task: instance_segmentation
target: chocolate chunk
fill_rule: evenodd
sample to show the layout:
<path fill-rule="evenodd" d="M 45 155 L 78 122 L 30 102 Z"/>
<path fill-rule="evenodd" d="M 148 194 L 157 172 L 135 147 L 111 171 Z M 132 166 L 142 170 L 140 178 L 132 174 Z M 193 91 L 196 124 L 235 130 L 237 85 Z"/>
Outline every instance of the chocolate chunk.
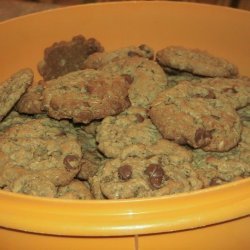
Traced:
<path fill-rule="evenodd" d="M 163 169 L 160 164 L 150 164 L 145 171 L 145 172 L 149 177 L 149 181 L 152 187 L 158 189 L 160 188 L 163 180 L 165 176 L 164 170 Z"/>
<path fill-rule="evenodd" d="M 129 84 L 132 84 L 134 80 L 134 79 L 131 75 L 127 74 L 123 74 L 120 76 L 124 77 L 125 81 Z"/>
<path fill-rule="evenodd" d="M 75 155 L 68 155 L 64 158 L 63 162 L 67 171 L 70 171 L 74 169 L 77 169 L 79 164 L 78 165 L 79 161 L 79 157 Z"/>
<path fill-rule="evenodd" d="M 126 164 L 127 165 L 123 165 L 118 168 L 118 176 L 121 180 L 125 180 L 125 181 L 130 179 L 132 176 L 132 168 L 131 166 Z"/>
<path fill-rule="evenodd" d="M 130 57 L 132 57 L 136 56 L 141 57 L 141 55 L 133 51 L 130 51 L 126 54 Z"/>
<path fill-rule="evenodd" d="M 196 130 L 195 137 L 195 141 L 198 147 L 203 147 L 209 144 L 212 138 L 212 131 L 205 130 L 204 128 L 199 128 Z"/>
<path fill-rule="evenodd" d="M 138 113 L 135 115 L 138 122 L 141 123 L 145 120 L 143 116 L 140 114 Z"/>

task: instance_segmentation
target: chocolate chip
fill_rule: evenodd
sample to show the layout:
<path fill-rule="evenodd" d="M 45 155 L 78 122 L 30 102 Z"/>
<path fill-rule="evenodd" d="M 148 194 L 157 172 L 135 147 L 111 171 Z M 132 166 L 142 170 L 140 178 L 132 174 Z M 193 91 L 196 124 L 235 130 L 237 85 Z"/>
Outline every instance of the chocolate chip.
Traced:
<path fill-rule="evenodd" d="M 204 95 L 204 98 L 209 99 L 216 99 L 216 96 L 212 90 L 208 89 L 208 93 L 205 97 Z"/>
<path fill-rule="evenodd" d="M 221 178 L 217 177 L 215 177 L 211 179 L 209 186 L 216 186 L 224 183 L 224 182 Z"/>
<path fill-rule="evenodd" d="M 187 144 L 187 139 L 183 137 L 179 137 L 181 138 L 178 138 L 174 141 L 177 141 L 175 142 L 181 145 L 183 145 Z"/>
<path fill-rule="evenodd" d="M 210 116 L 216 120 L 220 120 L 220 117 L 215 115 L 212 115 Z"/>
<path fill-rule="evenodd" d="M 164 171 L 160 164 L 151 164 L 146 168 L 145 172 L 149 177 L 149 181 L 152 187 L 158 189 L 160 188 L 165 175 Z"/>
<path fill-rule="evenodd" d="M 163 180 L 163 176 L 156 177 L 154 176 L 150 176 L 149 179 L 150 184 L 152 188 L 154 188 L 159 189 L 161 186 Z"/>
<path fill-rule="evenodd" d="M 68 155 L 64 158 L 63 162 L 67 171 L 70 171 L 74 169 L 77 169 L 79 164 L 78 165 L 79 157 L 75 155 Z"/>
<path fill-rule="evenodd" d="M 212 131 L 205 130 L 204 128 L 198 128 L 195 133 L 195 141 L 198 147 L 203 147 L 207 145 L 211 142 L 212 136 Z"/>
<path fill-rule="evenodd" d="M 123 165 L 118 168 L 118 176 L 121 180 L 125 180 L 125 181 L 130 179 L 132 176 L 132 167 L 130 165 L 126 164 L 127 165 Z"/>
<path fill-rule="evenodd" d="M 132 84 L 134 80 L 134 79 L 131 75 L 127 74 L 123 74 L 120 76 L 124 77 L 125 81 L 129 84 Z"/>
<path fill-rule="evenodd" d="M 139 47 L 140 50 L 147 50 L 147 46 L 145 44 L 141 44 Z"/>
<path fill-rule="evenodd" d="M 137 53 L 133 51 L 130 51 L 126 54 L 130 57 L 139 56 L 140 58 L 140 54 Z"/>
<path fill-rule="evenodd" d="M 138 122 L 141 123 L 144 121 L 144 117 L 140 114 L 138 113 L 135 115 Z"/>
<path fill-rule="evenodd" d="M 207 89 L 208 93 L 205 95 L 200 94 L 196 94 L 195 97 L 200 98 L 212 99 L 216 99 L 216 97 L 213 91 L 209 89 Z"/>
<path fill-rule="evenodd" d="M 222 93 L 226 93 L 235 94 L 239 92 L 234 88 L 236 87 L 232 87 L 230 88 L 226 88 L 222 90 Z"/>

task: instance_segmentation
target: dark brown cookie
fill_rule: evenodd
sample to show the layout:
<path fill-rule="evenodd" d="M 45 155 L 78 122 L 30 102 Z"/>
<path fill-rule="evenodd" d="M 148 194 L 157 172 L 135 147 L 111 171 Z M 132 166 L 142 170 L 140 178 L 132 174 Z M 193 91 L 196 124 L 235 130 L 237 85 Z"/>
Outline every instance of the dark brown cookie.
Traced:
<path fill-rule="evenodd" d="M 44 54 L 44 58 L 38 65 L 38 69 L 39 73 L 43 76 L 44 80 L 50 80 L 74 71 L 81 69 L 84 61 L 87 57 L 93 53 L 103 51 L 103 48 L 100 43 L 96 39 L 92 38 L 87 39 L 81 35 L 73 37 L 71 41 L 63 41 L 55 43 L 51 46 L 45 49 Z"/>

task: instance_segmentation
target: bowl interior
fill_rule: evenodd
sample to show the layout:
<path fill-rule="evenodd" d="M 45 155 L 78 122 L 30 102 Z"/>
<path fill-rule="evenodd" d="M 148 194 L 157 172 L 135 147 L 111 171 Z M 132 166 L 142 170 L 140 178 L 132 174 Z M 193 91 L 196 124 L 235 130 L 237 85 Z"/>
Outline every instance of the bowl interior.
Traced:
<path fill-rule="evenodd" d="M 43 58 L 43 50 L 56 41 L 67 40 L 78 34 L 82 34 L 87 38 L 94 37 L 102 43 L 107 51 L 129 45 L 147 44 L 156 50 L 163 48 L 169 45 L 178 45 L 206 50 L 215 55 L 223 57 L 236 64 L 239 68 L 241 74 L 250 76 L 250 31 L 249 27 L 250 19 L 250 12 L 215 6 L 197 4 L 153 1 L 155 2 L 124 2 L 75 6 L 38 13 L 0 23 L 0 73 L 0 81 L 4 80 L 11 74 L 23 67 L 31 67 L 35 72 L 35 79 L 41 79 L 36 69 L 38 62 Z M 0 190 L 0 196 L 5 202 L 0 207 L 0 214 L 3 226 L 37 232 L 43 232 L 59 234 L 67 234 L 69 228 L 72 235 L 126 235 L 138 233 L 150 233 L 176 230 L 205 225 L 244 216 L 249 212 L 249 198 L 250 183 L 249 179 L 227 185 L 193 193 L 174 196 L 148 199 L 120 201 L 79 201 L 59 201 L 6 193 Z M 84 229 L 80 226 L 83 221 L 88 225 L 88 229 Z M 31 224 L 31 219 L 35 222 L 36 228 Z M 13 207 L 18 208 L 13 215 Z M 197 218 L 197 210 L 201 211 Z M 66 228 L 62 225 L 71 225 Z M 28 208 L 29 213 L 25 212 Z"/>

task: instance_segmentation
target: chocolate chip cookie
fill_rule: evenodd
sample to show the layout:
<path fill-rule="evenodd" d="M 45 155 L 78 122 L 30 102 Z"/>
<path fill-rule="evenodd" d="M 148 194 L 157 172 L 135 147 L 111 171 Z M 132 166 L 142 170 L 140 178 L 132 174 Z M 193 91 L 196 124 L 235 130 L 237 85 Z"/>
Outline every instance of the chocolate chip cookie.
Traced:
<path fill-rule="evenodd" d="M 194 88 L 190 87 L 188 83 L 183 83 L 163 92 L 155 99 L 149 112 L 150 117 L 163 136 L 164 138 L 172 140 L 180 144 L 187 144 L 195 148 L 201 148 L 206 151 L 227 151 L 236 146 L 240 139 L 241 129 L 242 129 L 239 116 L 230 104 L 224 101 L 215 98 L 215 94 L 209 89 L 200 87 Z"/>
<path fill-rule="evenodd" d="M 250 104 L 250 81 L 239 78 L 232 79 L 224 78 L 213 78 L 209 79 L 203 79 L 199 84 L 199 86 L 211 89 L 215 95 L 217 99 L 225 99 L 236 109 L 242 108 L 249 104 Z"/>
<path fill-rule="evenodd" d="M 1 163 L 0 169 L 5 167 L 6 164 L 17 167 L 22 167 L 27 172 L 32 174 L 34 173 L 42 176 L 46 178 L 56 186 L 66 185 L 76 176 L 80 169 L 79 165 L 82 158 L 81 147 L 77 140 L 77 137 L 71 125 L 66 121 L 60 122 L 46 118 L 38 118 L 17 124 L 5 129 L 3 133 L 0 136 L 1 142 L 0 147 L 0 151 L 6 161 Z"/>
<path fill-rule="evenodd" d="M 91 69 L 86 70 L 76 71 L 48 82 L 47 83 L 43 92 L 42 108 L 47 112 L 49 116 L 59 120 L 67 118 L 72 120 L 76 123 L 88 123 L 93 120 L 103 118 L 109 115 L 114 115 L 120 113 L 130 106 L 130 103 L 127 97 L 128 93 L 129 84 L 125 78 L 120 76 L 112 76 L 104 72 Z"/>
<path fill-rule="evenodd" d="M 102 46 L 99 41 L 94 38 L 90 38 L 88 39 L 81 35 L 76 35 L 78 36 L 73 37 L 71 41 L 63 41 L 57 42 L 45 49 L 44 53 L 44 57 L 42 61 L 38 65 L 38 70 L 41 75 L 46 81 L 57 78 L 70 72 L 76 71 L 81 69 L 86 58 L 90 55 L 96 52 L 100 52 L 104 50 Z"/>
<path fill-rule="evenodd" d="M 185 149 L 173 143 L 162 140 L 158 146 L 153 145 L 145 148 L 147 152 L 147 157 L 134 156 L 132 157 L 125 157 L 107 161 L 101 171 L 99 182 L 101 192 L 107 199 L 120 199 L 140 197 L 147 197 L 167 195 L 182 192 L 186 192 L 202 188 L 202 182 L 195 171 L 187 160 L 182 161 L 182 163 L 178 164 L 169 158 L 169 151 L 165 153 L 161 146 L 166 143 L 165 148 L 171 144 L 172 150 L 174 146 L 176 150 L 174 154 L 178 156 L 178 150 L 184 151 Z M 154 147 L 154 150 L 149 148 Z"/>
<path fill-rule="evenodd" d="M 160 65 L 174 69 L 191 73 L 197 75 L 211 77 L 233 77 L 238 75 L 238 71 L 237 67 L 233 64 L 222 58 L 214 56 L 203 50 L 186 48 L 179 46 L 170 46 L 156 52 L 156 59 Z"/>
<path fill-rule="evenodd" d="M 142 45 L 136 46 L 131 46 L 118 49 L 113 51 L 100 53 L 95 53 L 91 55 L 84 61 L 83 68 L 87 68 L 98 69 L 102 68 L 105 65 L 109 63 L 117 61 L 124 58 L 133 57 L 142 57 L 150 59 L 154 58 L 154 50 L 147 45 L 143 44 Z"/>
<path fill-rule="evenodd" d="M 62 199 L 71 199 L 84 200 L 88 200 L 93 199 L 93 197 L 90 191 L 88 184 L 85 182 L 84 182 L 77 180 L 72 180 L 68 185 L 61 187 L 59 187 L 57 193 L 56 197 Z"/>
<path fill-rule="evenodd" d="M 30 114 L 39 114 L 43 113 L 42 106 L 43 92 L 45 83 L 44 81 L 40 81 L 36 84 L 31 86 L 27 89 L 27 91 L 20 99 L 17 103 L 15 108 L 19 113 Z"/>
<path fill-rule="evenodd" d="M 19 71 L 11 76 L 5 81 L 0 84 L 0 121 L 2 120 L 13 107 L 20 98 L 25 92 L 29 85 L 31 85 L 33 80 L 33 71 L 30 69 L 26 68 Z"/>
<path fill-rule="evenodd" d="M 103 67 L 101 69 L 109 74 L 122 75 L 126 77 L 130 83 L 129 94 L 129 98 L 132 106 L 138 106 L 148 108 L 151 103 L 161 91 L 165 90 L 168 86 L 167 79 L 166 75 L 159 65 L 153 61 L 146 58 L 140 57 L 134 57 L 130 58 L 126 58 L 107 64 Z"/>
<path fill-rule="evenodd" d="M 114 158 L 119 156 L 121 152 L 125 148 L 135 144 L 140 144 L 151 145 L 155 143 L 162 138 L 160 133 L 147 116 L 145 109 L 136 107 L 132 107 L 117 116 L 110 116 L 103 119 L 100 126 L 98 126 L 96 140 L 97 138 L 98 146 L 99 150 L 103 152 L 106 156 Z"/>

